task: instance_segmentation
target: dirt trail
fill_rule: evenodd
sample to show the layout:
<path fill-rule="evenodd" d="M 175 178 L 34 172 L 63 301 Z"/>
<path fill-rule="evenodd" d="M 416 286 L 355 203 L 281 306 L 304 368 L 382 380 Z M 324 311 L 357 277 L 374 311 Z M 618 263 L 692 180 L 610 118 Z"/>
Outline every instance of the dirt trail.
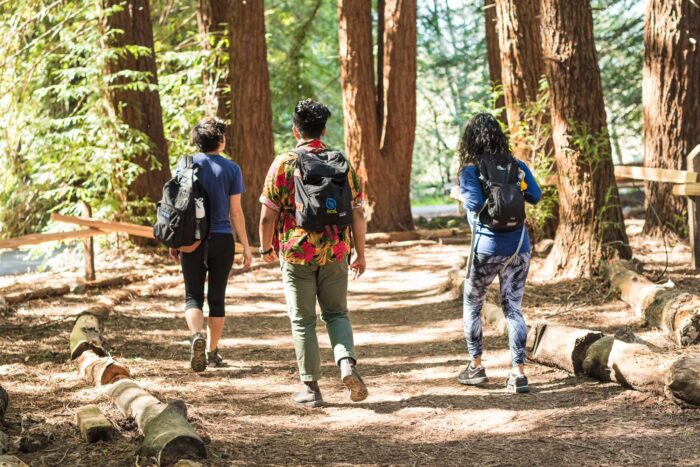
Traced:
<path fill-rule="evenodd" d="M 112 345 L 112 353 L 134 370 L 135 377 L 161 399 L 183 399 L 188 403 L 191 422 L 207 443 L 210 465 L 249 464 L 289 464 L 514 465 L 700 465 L 700 411 L 682 410 L 667 401 L 589 380 L 579 380 L 561 371 L 537 365 L 527 367 L 534 393 L 518 396 L 505 393 L 504 386 L 510 360 L 506 339 L 486 328 L 484 361 L 492 382 L 480 389 L 457 385 L 456 376 L 466 363 L 466 350 L 462 335 L 461 302 L 441 293 L 446 271 L 467 247 L 435 245 L 388 251 L 373 248 L 369 255 L 367 275 L 351 284 L 350 305 L 361 371 L 370 389 L 370 397 L 362 403 L 352 403 L 338 378 L 322 323 L 318 323 L 324 363 L 321 385 L 328 406 L 317 411 L 295 408 L 288 399 L 298 381 L 279 273 L 276 269 L 260 270 L 231 279 L 228 295 L 228 321 L 221 349 L 232 367 L 193 375 L 187 368 L 188 349 L 182 316 L 182 287 L 163 291 L 151 299 L 134 301 L 119 307 L 107 323 L 105 334 Z M 32 328 L 15 326 L 19 314 L 25 324 L 41 321 L 46 315 L 63 316 L 84 301 L 85 297 L 69 296 L 53 301 L 36 301 L 10 315 L 0 315 L 0 382 L 14 398 L 8 418 L 10 436 L 18 437 L 20 413 L 45 417 L 56 438 L 46 450 L 18 456 L 34 465 L 132 466 L 138 437 L 134 424 L 126 421 L 97 389 L 86 388 L 67 361 L 69 321 Z M 633 323 L 630 311 L 593 280 L 567 283 L 534 283 L 529 287 L 526 311 L 529 319 L 557 313 L 552 319 L 604 328 Z M 116 442 L 85 446 L 72 423 L 75 407 L 95 401 L 119 425 L 120 437 Z"/>

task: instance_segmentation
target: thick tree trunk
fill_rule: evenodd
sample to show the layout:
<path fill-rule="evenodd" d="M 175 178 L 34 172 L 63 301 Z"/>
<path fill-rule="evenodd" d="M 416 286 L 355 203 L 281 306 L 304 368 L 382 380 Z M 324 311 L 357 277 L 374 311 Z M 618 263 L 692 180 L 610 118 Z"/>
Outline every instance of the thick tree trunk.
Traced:
<path fill-rule="evenodd" d="M 694 147 L 700 143 L 700 47 L 695 41 L 700 41 L 700 5 L 688 0 L 648 0 L 647 5 L 645 35 L 645 47 L 643 77 L 644 133 L 645 166 L 649 167 L 686 170 L 686 157 Z M 684 213 L 686 205 L 684 197 L 672 196 L 672 184 L 645 182 L 646 210 L 644 233 L 659 235 L 668 230 L 680 236 L 687 235 L 686 217 Z"/>
<path fill-rule="evenodd" d="M 353 164 L 364 181 L 368 202 L 369 228 L 373 231 L 396 231 L 413 229 L 413 221 L 410 208 L 410 178 L 416 120 L 416 0 L 384 0 L 384 32 L 382 40 L 382 82 L 376 84 L 382 88 L 383 103 L 377 102 L 374 84 L 371 4 L 370 0 L 338 1 L 341 67 L 341 81 L 343 93 L 346 151 Z M 376 111 L 377 105 L 381 105 L 381 112 Z M 378 114 L 382 115 L 382 121 L 378 121 Z"/>
<path fill-rule="evenodd" d="M 643 320 L 646 325 L 657 327 L 665 331 L 677 344 L 682 346 L 695 344 L 700 342 L 700 296 L 658 286 L 633 270 L 631 266 L 623 261 L 614 261 L 606 265 L 605 271 L 612 288 L 619 291 L 622 299 L 634 309 L 636 316 Z"/>
<path fill-rule="evenodd" d="M 229 82 L 231 90 L 231 134 L 227 146 L 230 157 L 241 166 L 247 190 L 242 199 L 249 239 L 253 242 L 257 241 L 260 209 L 258 199 L 261 192 L 267 170 L 274 157 L 271 102 L 265 36 L 264 0 L 230 0 L 229 37 L 231 47 L 229 65 Z"/>
<path fill-rule="evenodd" d="M 203 70 L 204 103 L 206 115 L 215 116 L 225 119 L 229 118 L 228 91 L 227 87 L 228 73 L 222 62 L 222 54 L 227 53 L 223 48 L 223 42 L 227 34 L 229 0 L 197 0 L 197 19 L 201 46 L 208 59 Z"/>
<path fill-rule="evenodd" d="M 147 89 L 124 89 L 132 80 L 122 77 L 113 81 L 115 87 L 110 92 L 109 98 L 115 113 L 132 129 L 140 132 L 147 136 L 152 144 L 152 149 L 136 155 L 133 161 L 145 170 L 136 178 L 130 187 L 130 195 L 137 199 L 144 198 L 154 203 L 160 199 L 163 185 L 167 182 L 171 175 L 162 118 L 162 110 L 157 85 L 157 69 L 153 46 L 153 34 L 148 0 L 103 0 L 103 4 L 107 9 L 119 5 L 123 7 L 120 11 L 114 11 L 105 18 L 107 29 L 113 31 L 107 47 L 123 49 L 128 46 L 144 47 L 150 50 L 150 54 L 139 53 L 138 57 L 127 51 L 108 63 L 108 71 L 110 75 L 128 70 L 149 74 Z"/>
<path fill-rule="evenodd" d="M 600 76 L 594 44 L 592 17 L 589 3 L 553 0 L 541 2 L 541 28 L 546 74 L 550 84 L 550 104 L 555 154 L 559 183 L 559 224 L 554 246 L 542 274 L 567 278 L 589 276 L 596 270 L 604 259 L 620 256 L 624 258 L 631 257 L 614 174 Z"/>
<path fill-rule="evenodd" d="M 550 128 L 551 119 L 548 108 L 535 113 L 534 108 L 540 97 L 539 84 L 545 73 L 541 42 L 539 0 L 495 0 L 500 55 L 502 84 L 509 125 L 511 149 L 516 157 L 528 163 L 532 169 L 536 170 L 543 165 L 550 166 L 554 151 Z M 558 224 L 558 204 L 552 203 L 548 220 L 538 229 L 531 229 L 531 235 L 539 233 L 546 238 L 554 238 Z"/>
<path fill-rule="evenodd" d="M 492 92 L 501 92 L 495 103 L 496 107 L 503 109 L 499 117 L 503 124 L 508 125 L 510 116 L 507 112 L 506 105 L 506 101 L 503 92 L 498 89 L 502 87 L 502 67 L 498 25 L 496 0 L 484 0 L 485 31 L 487 55 L 490 81 L 492 86 Z"/>
<path fill-rule="evenodd" d="M 155 459 L 158 465 L 172 465 L 181 459 L 196 459 L 207 458 L 206 449 L 203 442 L 188 422 L 185 404 L 181 401 L 173 401 L 167 404 L 161 402 L 140 386 L 135 381 L 128 379 L 123 379 L 109 386 L 107 392 L 117 406 L 125 416 L 133 417 L 144 436 L 139 453 L 139 457 Z"/>

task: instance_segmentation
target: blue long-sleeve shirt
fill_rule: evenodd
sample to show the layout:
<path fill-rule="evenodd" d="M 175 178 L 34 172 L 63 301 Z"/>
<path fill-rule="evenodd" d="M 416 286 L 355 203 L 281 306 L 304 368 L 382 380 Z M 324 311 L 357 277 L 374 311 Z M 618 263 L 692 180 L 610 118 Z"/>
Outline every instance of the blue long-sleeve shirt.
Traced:
<path fill-rule="evenodd" d="M 509 256 L 515 254 L 523 229 L 525 229 L 523 241 L 520 249 L 520 253 L 530 252 L 530 244 L 528 232 L 526 227 L 506 232 L 494 231 L 479 222 L 475 217 L 483 208 L 485 201 L 484 193 L 479 176 L 479 169 L 474 165 L 464 167 L 460 174 L 460 190 L 464 205 L 468 213 L 468 219 L 473 232 L 474 252 L 487 255 Z M 540 201 L 542 194 L 541 190 L 529 168 L 521 160 L 518 164 L 525 174 L 524 180 L 527 185 L 524 195 L 526 202 L 534 205 Z"/>

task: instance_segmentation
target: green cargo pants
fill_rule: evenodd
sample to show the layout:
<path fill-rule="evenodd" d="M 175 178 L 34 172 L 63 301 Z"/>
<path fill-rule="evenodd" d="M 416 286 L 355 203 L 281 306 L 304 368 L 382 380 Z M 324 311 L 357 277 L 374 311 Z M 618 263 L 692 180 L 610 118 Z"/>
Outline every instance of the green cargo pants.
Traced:
<path fill-rule="evenodd" d="M 347 308 L 348 263 L 345 259 L 339 262 L 332 262 L 322 266 L 292 264 L 281 260 L 281 268 L 293 339 L 301 380 L 306 382 L 319 380 L 321 376 L 319 347 L 316 332 L 316 305 L 317 299 L 321 309 L 321 319 L 326 325 L 336 363 L 346 357 L 355 358 L 352 328 L 348 317 Z"/>

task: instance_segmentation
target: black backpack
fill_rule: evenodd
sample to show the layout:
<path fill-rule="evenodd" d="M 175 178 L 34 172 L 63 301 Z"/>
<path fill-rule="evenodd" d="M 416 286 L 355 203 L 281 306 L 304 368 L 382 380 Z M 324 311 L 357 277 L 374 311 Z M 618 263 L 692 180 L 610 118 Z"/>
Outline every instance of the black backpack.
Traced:
<path fill-rule="evenodd" d="M 192 156 L 185 156 L 178 164 L 179 169 L 176 175 L 164 185 L 162 199 L 157 204 L 157 219 L 153 228 L 154 236 L 168 247 L 177 248 L 193 245 L 196 241 L 208 239 L 210 224 L 207 193 L 197 179 L 197 173 L 201 169 L 198 164 L 194 164 Z"/>
<path fill-rule="evenodd" d="M 482 157 L 479 166 L 480 177 L 485 195 L 485 202 L 484 207 L 479 214 L 479 222 L 495 231 L 509 231 L 517 229 L 523 225 L 526 217 L 524 195 L 521 189 L 521 179 L 519 166 L 515 158 L 509 154 L 499 154 Z"/>
<path fill-rule="evenodd" d="M 310 153 L 302 149 L 296 149 L 292 151 L 298 155 L 297 168 L 294 173 L 295 195 L 295 217 L 297 226 L 309 231 L 316 232 L 326 231 L 332 227 L 344 227 L 352 224 L 352 195 L 348 181 L 349 165 L 342 152 L 330 150 L 315 154 Z"/>

